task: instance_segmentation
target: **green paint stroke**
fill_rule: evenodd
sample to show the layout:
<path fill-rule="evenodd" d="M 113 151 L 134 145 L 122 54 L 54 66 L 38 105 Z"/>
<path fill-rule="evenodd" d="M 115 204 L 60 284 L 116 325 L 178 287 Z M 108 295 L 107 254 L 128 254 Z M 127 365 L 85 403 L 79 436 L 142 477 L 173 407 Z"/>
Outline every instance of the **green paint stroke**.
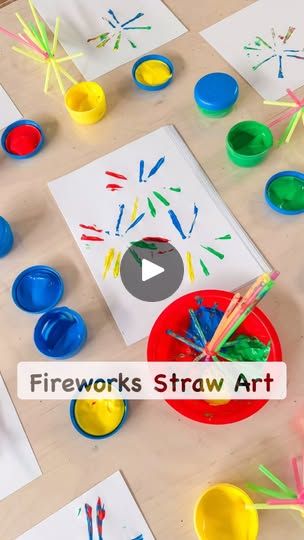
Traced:
<path fill-rule="evenodd" d="M 142 261 L 140 257 L 138 255 L 135 250 L 131 249 L 130 248 L 130 252 L 137 263 L 141 266 L 142 266 Z"/>
<path fill-rule="evenodd" d="M 216 240 L 231 240 L 232 238 L 231 234 L 229 234 L 219 237 L 217 237 Z"/>
<path fill-rule="evenodd" d="M 170 202 L 158 192 L 157 191 L 153 191 L 154 196 L 163 204 L 168 207 L 169 205 L 170 207 Z"/>
<path fill-rule="evenodd" d="M 135 247 L 145 249 L 153 250 L 157 250 L 158 248 L 155 243 L 150 243 L 143 240 L 139 240 L 141 241 L 135 241 L 130 243 Z"/>
<path fill-rule="evenodd" d="M 210 273 L 207 267 L 204 263 L 202 259 L 200 259 L 200 264 L 205 276 L 207 276 L 207 278 L 210 274 Z"/>
<path fill-rule="evenodd" d="M 119 48 L 122 35 L 122 32 L 119 32 L 117 39 L 114 46 L 114 50 L 118 50 Z"/>
<path fill-rule="evenodd" d="M 255 45 L 259 46 L 263 45 L 268 48 L 271 49 L 272 49 L 271 45 L 267 43 L 264 39 L 259 36 L 257 36 L 255 41 Z"/>
<path fill-rule="evenodd" d="M 148 197 L 147 201 L 148 203 L 149 210 L 153 218 L 154 217 L 155 217 L 157 213 L 154 205 L 150 198 Z"/>
<path fill-rule="evenodd" d="M 132 47 L 133 48 L 137 48 L 137 46 L 132 40 L 128 39 L 129 42 Z"/>
<path fill-rule="evenodd" d="M 169 189 L 174 192 L 180 192 L 182 191 L 180 187 L 170 187 Z"/>
<path fill-rule="evenodd" d="M 201 247 L 221 260 L 225 259 L 224 258 L 224 254 L 221 253 L 209 246 L 205 246 L 201 245 Z"/>
<path fill-rule="evenodd" d="M 78 511 L 78 514 L 77 516 L 78 518 L 81 513 L 81 509 L 82 511 L 81 506 Z"/>

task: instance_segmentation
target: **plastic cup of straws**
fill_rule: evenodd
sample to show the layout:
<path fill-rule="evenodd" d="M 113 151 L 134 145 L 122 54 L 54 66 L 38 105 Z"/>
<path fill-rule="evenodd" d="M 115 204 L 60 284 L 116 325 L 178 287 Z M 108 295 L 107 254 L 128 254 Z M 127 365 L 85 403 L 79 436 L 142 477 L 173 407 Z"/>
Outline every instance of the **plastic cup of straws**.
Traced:
<path fill-rule="evenodd" d="M 139 59 L 134 65 L 132 71 L 133 80 L 138 87 L 144 90 L 152 92 L 161 90 L 167 87 L 172 82 L 174 73 L 174 65 L 169 59 L 161 55 L 151 54 L 153 55 L 147 55 Z"/>
<path fill-rule="evenodd" d="M 194 516 L 194 527 L 199 540 L 218 540 L 224 538 L 227 540 L 242 540 L 245 538 L 249 540 L 256 540 L 258 535 L 259 527 L 258 513 L 253 506 L 253 503 L 248 494 L 236 486 L 229 484 L 218 484 L 207 489 L 199 499 L 195 507 Z"/>
<path fill-rule="evenodd" d="M 87 330 L 86 325 L 82 317 L 76 312 L 67 307 L 59 307 L 46 312 L 37 322 L 34 332 L 34 342 L 39 351 L 46 356 L 60 360 L 68 359 L 78 354 L 85 344 L 87 337 Z"/>
<path fill-rule="evenodd" d="M 70 406 L 70 416 L 72 424 L 79 434 L 87 438 L 95 440 L 105 439 L 114 435 L 120 430 L 126 421 L 128 413 L 128 405 L 127 401 L 122 399 L 117 396 L 117 398 L 109 399 L 105 398 L 96 400 L 91 399 L 83 400 L 72 400 Z M 115 391 L 112 387 L 112 392 Z"/>
<path fill-rule="evenodd" d="M 28 159 L 33 157 L 38 154 L 44 145 L 45 137 L 41 126 L 33 121 L 24 119 L 15 122 L 9 125 L 4 131 L 1 138 L 1 145 L 4 152 L 11 158 L 19 160 Z"/>
<path fill-rule="evenodd" d="M 282 214 L 289 215 L 296 215 L 304 212 L 304 174 L 296 171 L 282 171 L 272 176 L 268 181 L 265 188 L 265 199 L 269 206 L 274 210 Z"/>
<path fill-rule="evenodd" d="M 106 97 L 103 88 L 95 82 L 85 81 L 72 86 L 65 94 L 65 105 L 72 119 L 77 123 L 84 125 L 89 125 L 97 123 L 103 118 L 106 113 L 107 108 L 106 101 Z"/>
<path fill-rule="evenodd" d="M 264 124 L 254 121 L 243 121 L 232 127 L 227 136 L 226 143 L 227 152 L 230 159 L 233 163 L 241 167 L 252 167 L 257 165 L 263 161 L 267 156 L 273 145 L 273 136 L 271 130 Z"/>
<path fill-rule="evenodd" d="M 9 224 L 4 218 L 0 216 L 0 258 L 1 258 L 7 255 L 11 250 L 13 246 L 14 240 L 14 238 L 12 230 Z"/>
<path fill-rule="evenodd" d="M 239 96 L 239 86 L 237 82 L 233 77 L 226 73 L 211 73 L 201 78 L 197 83 L 194 90 L 194 95 L 195 101 L 202 113 L 209 117 L 218 118 L 228 115 L 232 110 Z"/>

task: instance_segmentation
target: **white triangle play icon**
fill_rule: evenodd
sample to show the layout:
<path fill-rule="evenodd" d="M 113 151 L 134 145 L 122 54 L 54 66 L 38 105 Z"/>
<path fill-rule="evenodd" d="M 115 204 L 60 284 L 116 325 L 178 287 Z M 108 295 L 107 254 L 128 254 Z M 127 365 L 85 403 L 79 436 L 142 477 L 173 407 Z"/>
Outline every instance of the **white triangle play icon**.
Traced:
<path fill-rule="evenodd" d="M 165 270 L 164 268 L 146 259 L 142 259 L 142 281 L 144 282 L 163 273 Z"/>

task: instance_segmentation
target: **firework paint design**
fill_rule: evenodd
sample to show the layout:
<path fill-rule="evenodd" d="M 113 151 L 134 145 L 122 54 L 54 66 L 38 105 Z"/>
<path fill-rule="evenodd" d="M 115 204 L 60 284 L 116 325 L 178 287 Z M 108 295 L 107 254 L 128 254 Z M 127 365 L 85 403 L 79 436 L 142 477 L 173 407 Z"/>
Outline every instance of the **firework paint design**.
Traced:
<path fill-rule="evenodd" d="M 144 15 L 145 14 L 140 12 L 127 20 L 128 21 L 121 22 L 117 14 L 112 9 L 108 9 L 107 16 L 101 18 L 108 27 L 108 30 L 103 32 L 100 34 L 87 40 L 88 43 L 95 43 L 97 48 L 102 48 L 111 42 L 113 45 L 113 50 L 118 51 L 124 38 L 127 40 L 131 48 L 135 49 L 137 46 L 136 42 L 129 37 L 129 31 L 150 31 L 153 27 L 149 25 L 141 25 L 141 20 Z"/>
<path fill-rule="evenodd" d="M 280 80 L 284 78 L 285 63 L 289 58 L 299 60 L 304 60 L 304 49 L 296 49 L 288 47 L 288 42 L 294 35 L 296 31 L 296 27 L 289 26 L 286 33 L 282 35 L 276 32 L 275 28 L 271 28 L 271 39 L 267 39 L 267 40 L 260 36 L 256 36 L 254 41 L 247 44 L 244 47 L 248 58 L 256 60 L 252 68 L 255 71 L 271 61 L 277 62 L 278 68 L 278 74 L 277 76 Z"/>

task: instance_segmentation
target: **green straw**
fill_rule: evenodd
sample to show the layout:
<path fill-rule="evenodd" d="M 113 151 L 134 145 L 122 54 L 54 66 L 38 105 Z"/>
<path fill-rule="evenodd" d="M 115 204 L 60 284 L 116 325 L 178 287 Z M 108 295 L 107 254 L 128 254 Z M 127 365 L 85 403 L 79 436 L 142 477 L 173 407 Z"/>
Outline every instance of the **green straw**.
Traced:
<path fill-rule="evenodd" d="M 251 490 L 257 493 L 259 493 L 268 496 L 272 498 L 285 500 L 286 498 L 287 493 L 286 492 L 282 492 L 276 491 L 271 489 L 258 486 L 254 484 L 249 483 L 245 485 Z M 290 493 L 288 493 L 288 496 L 290 496 Z"/>
<path fill-rule="evenodd" d="M 284 494 L 289 496 L 292 498 L 297 498 L 297 494 L 285 484 L 265 467 L 262 465 L 259 466 L 259 471 L 261 472 L 276 485 L 281 489 Z"/>

